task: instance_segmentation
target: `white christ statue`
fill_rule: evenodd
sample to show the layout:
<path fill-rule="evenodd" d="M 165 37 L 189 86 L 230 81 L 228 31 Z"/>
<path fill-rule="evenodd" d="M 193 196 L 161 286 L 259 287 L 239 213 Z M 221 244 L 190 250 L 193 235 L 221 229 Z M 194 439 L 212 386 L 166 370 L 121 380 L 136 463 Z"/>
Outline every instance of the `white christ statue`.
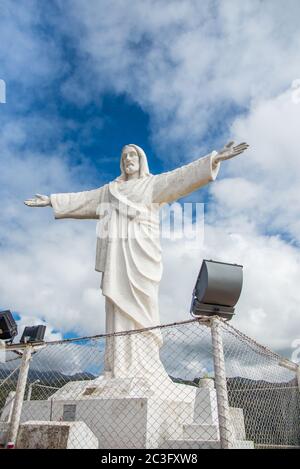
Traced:
<path fill-rule="evenodd" d="M 158 288 L 162 273 L 161 251 L 159 233 L 159 209 L 163 204 L 170 203 L 193 192 L 216 178 L 221 162 L 236 156 L 247 149 L 248 145 L 244 143 L 234 146 L 234 142 L 230 142 L 220 151 L 214 151 L 208 155 L 172 171 L 156 175 L 150 174 L 146 155 L 141 148 L 133 144 L 126 145 L 121 152 L 121 175 L 113 181 L 97 189 L 83 192 L 53 194 L 49 196 L 37 194 L 35 198 L 26 200 L 25 204 L 31 207 L 39 207 L 52 206 L 56 220 L 64 218 L 105 220 L 98 234 L 96 256 L 96 270 L 102 273 L 101 289 L 105 298 L 106 320 L 106 334 L 122 332 L 159 326 Z M 159 328 L 141 333 L 126 334 L 106 337 L 104 372 L 106 376 L 115 378 L 142 377 L 151 382 L 156 381 L 159 372 L 161 378 L 169 379 L 159 357 L 159 350 L 162 344 L 162 338 Z"/>

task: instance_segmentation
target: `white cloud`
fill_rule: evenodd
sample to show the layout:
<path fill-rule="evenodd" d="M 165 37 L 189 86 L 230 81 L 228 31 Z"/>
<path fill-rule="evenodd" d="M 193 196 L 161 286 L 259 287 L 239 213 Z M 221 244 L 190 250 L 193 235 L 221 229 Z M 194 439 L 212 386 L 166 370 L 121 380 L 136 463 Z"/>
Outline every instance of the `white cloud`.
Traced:
<path fill-rule="evenodd" d="M 184 248 L 181 240 L 165 243 L 164 248 L 164 275 L 161 287 L 161 315 L 163 322 L 180 320 L 188 318 L 192 293 L 203 258 L 212 259 L 244 265 L 244 283 L 241 297 L 236 309 L 236 317 L 232 320 L 234 324 L 249 335 L 257 340 L 278 350 L 291 349 L 292 341 L 299 336 L 299 313 L 298 308 L 300 297 L 298 286 L 298 281 L 300 274 L 300 255 L 298 249 L 289 245 L 277 237 L 266 237 L 247 229 L 244 224 L 237 234 L 231 231 L 233 226 L 229 224 L 218 227 L 206 224 L 205 246 L 196 250 L 194 245 L 191 250 L 186 243 Z"/>
<path fill-rule="evenodd" d="M 72 167 L 63 145 L 58 155 L 44 155 L 23 151 L 16 146 L 11 146 L 14 132 L 22 141 L 31 130 L 31 119 L 25 119 L 21 124 L 16 122 L 14 126 L 3 128 L 0 133 L 1 147 L 0 195 L 2 202 L 0 234 L 1 247 L 0 254 L 1 276 L 0 288 L 1 306 L 9 308 L 21 314 L 23 326 L 25 318 L 40 317 L 55 328 L 64 332 L 72 330 L 81 335 L 95 333 L 103 329 L 104 317 L 103 299 L 98 288 L 100 283 L 99 275 L 93 271 L 96 240 L 96 224 L 92 222 L 77 223 L 72 221 L 55 222 L 51 209 L 30 209 L 23 204 L 23 200 L 33 195 L 32 191 L 46 193 L 82 189 L 82 175 L 86 174 L 86 168 L 84 164 Z"/>
<path fill-rule="evenodd" d="M 174 143 L 191 152 L 196 152 L 210 134 L 220 134 L 220 126 L 226 131 L 231 122 L 226 122 L 229 113 L 239 108 L 246 109 L 251 102 L 274 96 L 290 85 L 291 81 L 299 76 L 299 63 L 296 59 L 300 45 L 300 37 L 297 18 L 300 12 L 298 2 L 290 1 L 288 6 L 277 0 L 264 2 L 263 7 L 259 0 L 216 2 L 173 1 L 159 2 L 152 0 L 142 2 L 132 2 L 128 5 L 118 1 L 112 3 L 105 0 L 74 0 L 70 10 L 73 21 L 64 25 L 66 32 L 72 36 L 80 29 L 82 33 L 78 48 L 90 57 L 93 70 L 99 78 L 99 87 L 119 93 L 124 92 L 150 113 L 154 140 L 158 148 L 168 150 L 168 157 L 183 157 L 169 144 Z"/>
<path fill-rule="evenodd" d="M 292 99 L 292 89 L 272 99 L 264 100 L 251 108 L 248 117 L 240 118 L 235 121 L 232 131 L 237 139 L 247 136 L 248 141 L 252 146 L 250 154 L 230 165 L 230 173 L 233 175 L 240 174 L 248 184 L 252 182 L 258 186 L 256 202 L 251 208 L 247 206 L 249 216 L 258 217 L 258 222 L 262 224 L 264 219 L 269 225 L 270 229 L 287 233 L 299 242 L 300 238 L 299 211 L 299 178 L 300 160 L 299 156 L 300 140 L 299 126 L 300 118 L 300 106 L 294 103 Z M 245 190 L 240 188 L 239 195 Z"/>
<path fill-rule="evenodd" d="M 1 7 L 0 59 L 1 67 L 0 72 L 7 85 L 7 104 L 13 103 L 15 109 L 27 111 L 33 97 L 43 99 L 48 86 L 62 74 L 67 72 L 68 64 L 63 59 L 55 37 L 46 34 L 41 27 L 42 13 L 46 13 L 46 6 L 41 10 L 36 0 L 22 0 L 16 4 L 7 0 L 1 0 Z"/>

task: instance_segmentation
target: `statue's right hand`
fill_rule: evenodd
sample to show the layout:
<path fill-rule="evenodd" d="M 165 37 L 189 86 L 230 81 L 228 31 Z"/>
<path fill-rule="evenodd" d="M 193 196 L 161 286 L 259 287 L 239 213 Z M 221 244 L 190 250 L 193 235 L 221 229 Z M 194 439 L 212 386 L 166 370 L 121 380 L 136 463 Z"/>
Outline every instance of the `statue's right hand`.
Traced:
<path fill-rule="evenodd" d="M 40 207 L 51 206 L 51 200 L 49 196 L 38 194 L 36 194 L 36 195 L 34 198 L 30 199 L 24 201 L 24 204 L 31 207 Z"/>

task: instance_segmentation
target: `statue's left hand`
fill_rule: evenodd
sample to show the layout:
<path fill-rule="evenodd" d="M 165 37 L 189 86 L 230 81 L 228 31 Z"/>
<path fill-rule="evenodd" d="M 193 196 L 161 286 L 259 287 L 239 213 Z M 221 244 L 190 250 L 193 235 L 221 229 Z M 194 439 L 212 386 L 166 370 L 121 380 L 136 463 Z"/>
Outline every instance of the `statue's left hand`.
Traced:
<path fill-rule="evenodd" d="M 247 143 L 243 143 L 236 145 L 235 146 L 233 141 L 231 141 L 223 147 L 223 149 L 219 151 L 218 152 L 214 157 L 213 164 L 217 164 L 222 161 L 233 158 L 234 157 L 242 153 L 246 150 L 247 150 L 249 146 Z"/>
<path fill-rule="evenodd" d="M 26 205 L 32 207 L 42 207 L 51 206 L 51 199 L 49 196 L 38 194 L 36 194 L 36 195 L 34 198 L 25 200 L 24 203 Z"/>

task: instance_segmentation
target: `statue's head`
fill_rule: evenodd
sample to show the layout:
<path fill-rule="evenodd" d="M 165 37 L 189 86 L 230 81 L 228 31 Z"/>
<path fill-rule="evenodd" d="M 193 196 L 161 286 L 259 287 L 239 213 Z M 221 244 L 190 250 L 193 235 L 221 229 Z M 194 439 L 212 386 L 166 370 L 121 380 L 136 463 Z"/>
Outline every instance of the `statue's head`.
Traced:
<path fill-rule="evenodd" d="M 139 178 L 151 175 L 150 174 L 148 165 L 147 158 L 143 150 L 138 146 L 134 144 L 128 144 L 123 147 L 121 157 L 121 165 L 120 163 L 121 171 L 121 176 L 117 179 L 126 180 L 135 175 Z"/>
<path fill-rule="evenodd" d="M 139 155 L 134 147 L 130 145 L 127 145 L 123 148 L 122 153 L 122 160 L 125 173 L 127 176 L 139 173 L 140 167 Z"/>

